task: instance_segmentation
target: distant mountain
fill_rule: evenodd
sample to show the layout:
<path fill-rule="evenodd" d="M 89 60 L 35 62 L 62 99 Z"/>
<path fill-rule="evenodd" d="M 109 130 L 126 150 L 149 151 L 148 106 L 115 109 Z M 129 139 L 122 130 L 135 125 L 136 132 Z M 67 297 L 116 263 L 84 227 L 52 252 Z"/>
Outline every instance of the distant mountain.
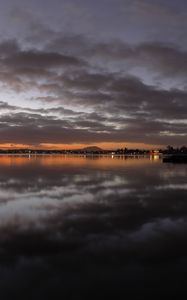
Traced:
<path fill-rule="evenodd" d="M 99 147 L 95 146 L 88 146 L 90 147 L 86 147 L 80 150 L 83 150 L 81 151 L 94 152 L 102 151 L 104 150 Z"/>

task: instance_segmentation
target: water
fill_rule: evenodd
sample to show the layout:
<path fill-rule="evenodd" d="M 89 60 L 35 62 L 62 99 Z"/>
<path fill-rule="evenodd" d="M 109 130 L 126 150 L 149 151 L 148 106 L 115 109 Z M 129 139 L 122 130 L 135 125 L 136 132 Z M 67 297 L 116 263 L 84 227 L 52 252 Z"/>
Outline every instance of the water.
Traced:
<path fill-rule="evenodd" d="M 12 299 L 19 296 L 28 299 L 55 299 L 59 296 L 63 299 L 104 299 L 112 295 L 118 299 L 131 299 L 136 296 L 141 299 L 147 296 L 152 299 L 184 293 L 186 289 L 187 255 L 187 165 L 165 164 L 157 157 L 153 158 L 81 157 L 61 156 L 57 157 L 51 156 L 24 157 L 0 156 L 0 294 L 1 299 Z"/>

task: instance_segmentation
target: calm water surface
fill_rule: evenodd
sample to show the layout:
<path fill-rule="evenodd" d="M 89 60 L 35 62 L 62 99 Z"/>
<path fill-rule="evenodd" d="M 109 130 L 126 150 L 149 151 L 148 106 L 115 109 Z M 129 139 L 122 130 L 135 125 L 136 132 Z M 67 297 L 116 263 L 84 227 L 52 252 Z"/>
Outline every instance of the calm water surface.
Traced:
<path fill-rule="evenodd" d="M 13 299 L 18 296 L 27 299 L 91 299 L 104 299 L 111 295 L 119 299 L 131 299 L 136 296 L 141 299 L 146 296 L 153 298 L 161 299 L 169 295 L 184 293 L 186 289 L 187 263 L 187 164 L 163 164 L 161 160 L 148 158 L 74 157 L 39 156 L 30 158 L 26 157 L 0 156 L 0 299 Z"/>

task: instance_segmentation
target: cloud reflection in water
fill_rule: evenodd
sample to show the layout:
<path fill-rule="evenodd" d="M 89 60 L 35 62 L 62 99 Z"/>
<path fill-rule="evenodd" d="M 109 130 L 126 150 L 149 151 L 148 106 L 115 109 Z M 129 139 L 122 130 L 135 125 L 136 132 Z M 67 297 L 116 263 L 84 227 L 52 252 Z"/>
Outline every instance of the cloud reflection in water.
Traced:
<path fill-rule="evenodd" d="M 83 297 L 97 296 L 99 288 L 101 296 L 124 292 L 134 294 L 150 294 L 156 283 L 157 287 L 157 294 L 182 291 L 187 263 L 187 223 L 186 180 L 187 170 L 185 165 L 171 165 L 163 164 L 159 161 L 151 161 L 145 158 L 140 159 L 100 158 L 95 159 L 80 157 L 33 157 L 29 160 L 25 157 L 0 157 L 0 259 L 0 275 L 2 279 L 0 285 L 0 290 L 5 299 L 10 299 L 15 295 L 22 295 L 30 299 L 47 299 L 58 294 L 69 299 L 76 299 L 78 293 Z M 172 290 L 171 282 L 175 283 Z"/>

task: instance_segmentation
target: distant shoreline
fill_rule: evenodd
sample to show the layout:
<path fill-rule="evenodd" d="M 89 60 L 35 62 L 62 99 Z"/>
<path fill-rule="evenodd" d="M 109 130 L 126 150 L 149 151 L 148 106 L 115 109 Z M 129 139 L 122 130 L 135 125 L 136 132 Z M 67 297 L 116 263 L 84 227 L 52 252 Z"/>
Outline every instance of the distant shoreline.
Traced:
<path fill-rule="evenodd" d="M 183 146 L 180 148 L 175 148 L 171 146 L 169 146 L 165 149 L 134 149 L 122 148 L 114 150 L 110 149 L 107 150 L 101 149 L 97 147 L 90 147 L 82 149 L 71 150 L 71 149 L 67 150 L 63 149 L 59 150 L 51 149 L 45 150 L 47 149 L 31 149 L 27 148 L 23 149 L 0 149 L 0 155 L 23 156 L 47 156 L 45 155 L 52 156 L 87 156 L 124 156 L 128 157 L 139 156 L 147 156 L 154 155 L 152 156 L 174 155 L 187 155 L 187 147 Z"/>

